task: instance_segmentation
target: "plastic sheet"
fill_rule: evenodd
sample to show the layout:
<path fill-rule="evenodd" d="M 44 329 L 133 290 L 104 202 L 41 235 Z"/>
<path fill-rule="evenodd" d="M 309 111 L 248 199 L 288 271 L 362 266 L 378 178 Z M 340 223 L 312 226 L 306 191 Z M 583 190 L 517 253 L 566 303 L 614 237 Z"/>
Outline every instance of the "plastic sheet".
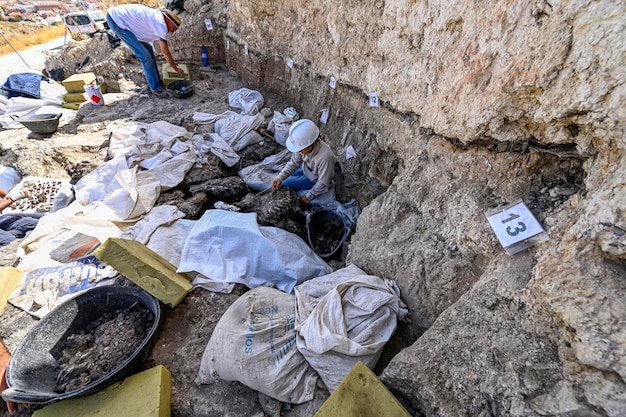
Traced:
<path fill-rule="evenodd" d="M 293 292 L 294 286 L 309 279 L 329 274 L 332 270 L 301 238 L 280 228 L 257 225 L 256 213 L 240 213 L 222 210 L 207 210 L 193 228 L 185 244 L 178 272 L 198 272 L 213 280 L 223 282 L 239 282 L 251 288 L 262 286 L 273 286 L 287 293 Z"/>

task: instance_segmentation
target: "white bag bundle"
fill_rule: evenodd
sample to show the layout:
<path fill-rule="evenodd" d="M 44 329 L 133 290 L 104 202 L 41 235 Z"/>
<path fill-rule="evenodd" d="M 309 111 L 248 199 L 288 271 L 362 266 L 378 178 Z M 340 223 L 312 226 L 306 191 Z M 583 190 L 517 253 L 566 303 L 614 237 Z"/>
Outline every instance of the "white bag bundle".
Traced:
<path fill-rule="evenodd" d="M 260 287 L 247 292 L 231 305 L 218 322 L 204 352 L 198 374 L 195 381 L 197 385 L 214 383 L 221 379 L 227 381 L 237 381 L 268 396 L 287 403 L 299 404 L 313 399 L 317 378 L 316 374 L 296 348 L 295 319 L 295 303 L 294 296 L 269 287 Z"/>
<path fill-rule="evenodd" d="M 230 106 L 241 110 L 241 115 L 255 115 L 263 108 L 264 100 L 260 92 L 242 87 L 241 89 L 230 92 L 228 97 L 228 101 Z"/>
<path fill-rule="evenodd" d="M 283 146 L 285 146 L 289 133 L 290 128 L 293 121 L 294 121 L 294 117 L 292 116 L 285 115 L 278 111 L 274 111 L 273 119 L 268 123 L 268 130 L 274 132 L 274 138 L 276 142 Z"/>
<path fill-rule="evenodd" d="M 376 364 L 384 346 L 396 330 L 398 320 L 403 319 L 409 311 L 399 297 L 399 290 L 394 282 L 367 274 L 353 264 L 326 276 L 315 278 L 296 286 L 297 348 L 318 373 L 330 391 L 333 392 L 358 361 L 362 362 L 372 370 Z"/>
<path fill-rule="evenodd" d="M 242 168 L 238 173 L 248 187 L 254 190 L 261 191 L 265 190 L 269 188 L 272 180 L 277 176 L 290 159 L 292 154 L 287 148 L 276 154 L 266 157 L 262 162 Z"/>

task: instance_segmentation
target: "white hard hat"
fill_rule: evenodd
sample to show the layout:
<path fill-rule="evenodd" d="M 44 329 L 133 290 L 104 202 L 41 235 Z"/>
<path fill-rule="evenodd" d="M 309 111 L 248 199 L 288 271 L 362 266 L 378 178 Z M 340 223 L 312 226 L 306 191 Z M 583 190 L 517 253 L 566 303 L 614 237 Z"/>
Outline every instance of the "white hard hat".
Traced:
<path fill-rule="evenodd" d="M 289 135 L 286 141 L 286 147 L 292 152 L 298 152 L 314 143 L 317 139 L 319 135 L 319 130 L 313 121 L 306 119 L 300 119 L 292 124 L 289 131 Z"/>

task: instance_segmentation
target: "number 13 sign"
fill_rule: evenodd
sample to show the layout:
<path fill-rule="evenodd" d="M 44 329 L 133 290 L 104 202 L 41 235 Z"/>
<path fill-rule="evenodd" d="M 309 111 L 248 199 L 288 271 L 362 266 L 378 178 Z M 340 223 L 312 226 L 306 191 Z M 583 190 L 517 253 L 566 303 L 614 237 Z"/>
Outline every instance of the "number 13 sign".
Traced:
<path fill-rule="evenodd" d="M 516 253 L 540 241 L 546 240 L 546 236 L 544 230 L 521 199 L 509 205 L 495 209 L 486 214 L 488 220 L 495 233 L 504 249 L 510 254 Z M 532 241 L 526 240 L 543 234 L 542 239 Z"/>

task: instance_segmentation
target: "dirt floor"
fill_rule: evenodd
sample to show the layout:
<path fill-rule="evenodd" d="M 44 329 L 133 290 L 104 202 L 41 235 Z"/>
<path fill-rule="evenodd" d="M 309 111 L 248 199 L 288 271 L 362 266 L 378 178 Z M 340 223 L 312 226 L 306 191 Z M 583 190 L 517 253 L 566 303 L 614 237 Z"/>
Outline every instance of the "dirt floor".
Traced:
<path fill-rule="evenodd" d="M 194 382 L 205 347 L 217 322 L 228 307 L 247 289 L 238 283 L 231 294 L 214 293 L 200 288 L 193 289 L 175 309 L 162 305 L 162 318 L 156 342 L 141 369 L 163 364 L 173 375 L 172 416 L 312 416 L 330 394 L 320 382 L 314 400 L 301 405 L 283 404 L 238 383 L 221 382 L 211 385 L 198 386 Z M 25 129 L 0 130 L 0 142 L 4 148 L 3 154 L 14 152 L 19 162 L 27 153 L 40 152 L 51 144 L 65 145 L 70 144 L 90 143 L 100 150 L 87 155 L 68 156 L 56 170 L 62 170 L 75 180 L 98 166 L 105 159 L 108 136 L 106 126 L 110 121 L 121 119 L 149 122 L 163 120 L 180 125 L 191 131 L 206 129 L 195 125 L 191 119 L 195 111 L 217 114 L 230 109 L 228 105 L 228 93 L 242 87 L 239 78 L 225 67 L 219 65 L 208 68 L 190 68 L 191 78 L 195 85 L 194 96 L 184 100 L 174 98 L 164 99 L 142 94 L 145 86 L 126 80 L 119 80 L 124 89 L 119 94 L 105 95 L 106 106 L 100 107 L 85 104 L 74 114 L 63 116 L 59 130 L 51 137 L 43 140 Z M 304 218 L 294 215 L 293 195 L 287 193 L 256 196 L 251 190 L 244 190 L 226 202 L 237 203 L 247 210 L 264 214 L 268 224 L 276 224 L 284 220 L 286 214 L 291 220 L 281 226 L 290 225 L 302 234 Z M 30 315 L 8 304 L 0 316 L 0 337 L 12 352 L 35 321 Z M 170 198 L 162 197 L 162 201 L 182 205 L 194 199 L 196 205 L 188 213 L 189 218 L 197 218 L 198 212 L 223 196 L 212 195 L 206 185 L 194 194 L 202 194 L 203 198 L 196 201 L 191 190 L 194 183 L 188 180 L 180 188 L 170 193 Z M 247 151 L 241 165 L 257 162 L 280 149 L 267 140 Z M 298 103 L 286 103 L 278 97 L 263 92 L 268 122 L 274 109 L 280 111 Z M 0 260 L 4 266 L 13 265 L 18 241 L 0 249 Z M 218 177 L 231 178 L 235 173 L 216 160 L 205 171 L 222 172 Z M 35 410 L 21 405 L 18 416 L 30 416 Z M 342 267 L 342 261 L 336 259 L 329 262 L 334 269 Z M 9 416 L 3 401 L 0 406 L 0 416 Z M 280 215 L 276 215 L 276 206 L 282 206 Z M 206 78 L 209 84 L 208 88 L 202 80 Z"/>

